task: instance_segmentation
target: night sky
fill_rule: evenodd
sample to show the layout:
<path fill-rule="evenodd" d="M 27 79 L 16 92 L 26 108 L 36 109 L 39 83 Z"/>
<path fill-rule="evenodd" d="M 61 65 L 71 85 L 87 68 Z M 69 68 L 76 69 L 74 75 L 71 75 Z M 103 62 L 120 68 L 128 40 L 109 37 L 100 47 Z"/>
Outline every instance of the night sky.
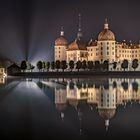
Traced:
<path fill-rule="evenodd" d="M 13 61 L 19 62 L 24 59 L 28 58 L 28 60 L 34 63 L 38 60 L 51 60 L 53 57 L 53 48 L 55 39 L 59 36 L 61 26 L 64 26 L 65 35 L 69 42 L 73 41 L 76 37 L 78 24 L 78 14 L 81 13 L 82 15 L 82 26 L 84 39 L 87 41 L 92 38 L 97 40 L 98 33 L 103 29 L 104 19 L 107 17 L 109 21 L 109 26 L 111 30 L 115 33 L 117 41 L 128 40 L 126 41 L 132 40 L 132 42 L 137 43 L 140 39 L 140 5 L 138 1 L 132 0 L 95 0 L 1 0 L 0 3 L 0 58 L 9 59 Z"/>

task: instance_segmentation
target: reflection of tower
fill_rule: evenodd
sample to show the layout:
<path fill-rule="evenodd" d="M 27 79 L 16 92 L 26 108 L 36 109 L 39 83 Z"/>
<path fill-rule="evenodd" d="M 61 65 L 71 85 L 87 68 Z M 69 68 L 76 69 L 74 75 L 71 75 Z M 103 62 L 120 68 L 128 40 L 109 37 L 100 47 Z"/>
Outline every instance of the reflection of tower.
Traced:
<path fill-rule="evenodd" d="M 80 102 L 86 102 L 88 98 L 87 87 L 84 87 L 83 84 L 79 84 L 75 82 L 69 82 L 68 80 L 67 87 L 67 99 L 70 105 L 74 106 L 77 111 L 77 107 Z"/>
<path fill-rule="evenodd" d="M 66 104 L 67 100 L 66 96 L 67 97 L 66 93 L 66 89 L 64 88 L 58 88 L 60 89 L 55 88 L 55 101 L 56 109 L 60 111 L 60 116 L 63 121 L 64 119 L 64 110 L 66 109 L 67 105 Z"/>
<path fill-rule="evenodd" d="M 79 16 L 79 20 L 78 27 L 77 39 L 79 39 L 79 41 L 82 37 L 82 32 L 81 19 L 81 14 L 77 15 Z"/>
<path fill-rule="evenodd" d="M 80 125 L 79 130 L 81 136 L 82 133 L 82 113 L 80 109 L 78 109 L 78 116 Z"/>
<path fill-rule="evenodd" d="M 100 95 L 99 98 L 98 111 L 100 116 L 105 120 L 105 124 L 106 130 L 108 130 L 109 124 L 109 120 L 115 115 L 116 103 L 116 90 L 112 87 L 114 86 L 109 85 L 109 86 L 110 87 L 106 88 L 102 86 L 101 89 Z"/>

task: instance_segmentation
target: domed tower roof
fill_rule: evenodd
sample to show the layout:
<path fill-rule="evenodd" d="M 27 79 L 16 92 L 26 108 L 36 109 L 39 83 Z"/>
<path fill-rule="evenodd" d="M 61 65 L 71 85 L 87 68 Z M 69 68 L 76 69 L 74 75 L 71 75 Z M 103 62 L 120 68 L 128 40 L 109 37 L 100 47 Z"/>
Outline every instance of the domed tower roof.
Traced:
<path fill-rule="evenodd" d="M 103 41 L 107 40 L 111 41 L 115 41 L 115 37 L 114 33 L 110 30 L 109 29 L 107 19 L 105 19 L 104 30 L 103 31 L 99 33 L 98 37 L 98 41 Z"/>
<path fill-rule="evenodd" d="M 115 109 L 99 109 L 98 112 L 101 117 L 105 120 L 108 120 L 114 117 L 115 113 Z"/>
<path fill-rule="evenodd" d="M 58 37 L 55 41 L 55 46 L 67 46 L 68 42 L 66 38 L 64 36 L 63 26 L 62 28 L 61 26 L 60 37 Z"/>
<path fill-rule="evenodd" d="M 100 116 L 104 119 L 105 123 L 106 132 L 108 130 L 109 124 L 109 120 L 114 117 L 115 113 L 115 109 L 99 109 L 98 111 Z"/>
<path fill-rule="evenodd" d="M 57 102 L 56 107 L 56 109 L 60 111 L 64 111 L 66 109 L 67 105 L 66 103 L 61 104 L 63 103 L 59 104 Z"/>

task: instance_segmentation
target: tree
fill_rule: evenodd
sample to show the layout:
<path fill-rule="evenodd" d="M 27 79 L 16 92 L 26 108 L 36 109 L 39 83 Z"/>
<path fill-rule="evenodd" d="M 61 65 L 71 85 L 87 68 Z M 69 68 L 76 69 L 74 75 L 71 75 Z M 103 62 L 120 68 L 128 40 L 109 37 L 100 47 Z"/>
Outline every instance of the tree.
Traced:
<path fill-rule="evenodd" d="M 117 66 L 117 62 L 114 62 L 113 65 L 113 69 L 116 70 Z"/>
<path fill-rule="evenodd" d="M 71 72 L 74 68 L 74 61 L 72 59 L 69 63 L 69 67 L 71 70 Z"/>
<path fill-rule="evenodd" d="M 121 65 L 122 69 L 124 69 L 124 72 L 126 68 L 127 70 L 128 66 L 128 60 L 124 59 Z"/>
<path fill-rule="evenodd" d="M 138 66 L 139 64 L 138 63 L 138 59 L 134 59 L 132 62 L 132 67 L 134 70 L 135 72 L 135 70 Z"/>
<path fill-rule="evenodd" d="M 91 70 L 92 68 L 93 70 L 94 64 L 93 66 L 93 61 L 88 61 L 87 64 L 87 68 Z"/>
<path fill-rule="evenodd" d="M 50 67 L 50 62 L 48 62 L 47 61 L 46 66 L 47 71 L 49 71 Z"/>
<path fill-rule="evenodd" d="M 67 64 L 65 60 L 64 60 L 62 61 L 61 62 L 61 68 L 63 71 L 64 73 L 64 71 L 67 67 Z"/>
<path fill-rule="evenodd" d="M 39 71 L 41 71 L 43 67 L 43 65 L 42 61 L 38 61 L 37 63 L 37 67 Z"/>
<path fill-rule="evenodd" d="M 21 63 L 21 67 L 20 65 L 21 71 L 22 69 L 24 73 L 27 68 L 27 64 L 25 60 L 24 59 Z"/>
<path fill-rule="evenodd" d="M 83 60 L 82 63 L 82 69 L 86 70 L 85 69 L 87 68 L 87 64 L 86 60 Z"/>
<path fill-rule="evenodd" d="M 126 91 L 128 90 L 128 82 L 125 82 L 125 81 L 121 83 L 122 86 L 125 92 Z"/>
<path fill-rule="evenodd" d="M 35 67 L 36 66 L 31 65 L 31 73 Z"/>
<path fill-rule="evenodd" d="M 100 70 L 100 61 L 95 61 L 95 70 Z"/>
<path fill-rule="evenodd" d="M 109 64 L 110 63 L 106 60 L 105 60 L 102 65 L 103 70 L 108 70 Z"/>
<path fill-rule="evenodd" d="M 76 68 L 79 72 L 79 69 L 83 68 L 82 67 L 82 62 L 81 61 L 77 61 L 76 66 Z"/>
<path fill-rule="evenodd" d="M 133 82 L 132 85 L 132 87 L 133 91 L 137 92 L 139 88 L 139 84 L 137 82 Z"/>
<path fill-rule="evenodd" d="M 46 68 L 46 62 L 44 60 L 42 63 L 42 66 L 43 72 Z"/>
<path fill-rule="evenodd" d="M 53 60 L 51 63 L 51 69 L 54 70 L 55 68 L 55 62 Z"/>
<path fill-rule="evenodd" d="M 57 70 L 57 72 L 60 68 L 60 61 L 58 59 L 55 63 L 55 67 Z"/>

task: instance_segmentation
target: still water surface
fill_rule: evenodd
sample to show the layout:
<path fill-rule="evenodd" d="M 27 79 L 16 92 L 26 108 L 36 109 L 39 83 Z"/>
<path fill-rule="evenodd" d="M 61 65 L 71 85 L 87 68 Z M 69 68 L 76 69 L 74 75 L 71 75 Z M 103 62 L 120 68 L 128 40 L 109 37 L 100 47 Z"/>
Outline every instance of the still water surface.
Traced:
<path fill-rule="evenodd" d="M 18 79 L 14 78 L 2 79 L 1 77 L 0 92 L 0 137 L 11 139 L 16 139 L 20 140 L 23 139 L 32 139 L 37 140 L 57 137 L 58 138 L 91 139 L 103 137 L 106 138 L 140 138 L 140 79 L 135 79 L 105 78 L 103 79 L 99 78 L 93 79 L 89 78 L 79 79 Z"/>

